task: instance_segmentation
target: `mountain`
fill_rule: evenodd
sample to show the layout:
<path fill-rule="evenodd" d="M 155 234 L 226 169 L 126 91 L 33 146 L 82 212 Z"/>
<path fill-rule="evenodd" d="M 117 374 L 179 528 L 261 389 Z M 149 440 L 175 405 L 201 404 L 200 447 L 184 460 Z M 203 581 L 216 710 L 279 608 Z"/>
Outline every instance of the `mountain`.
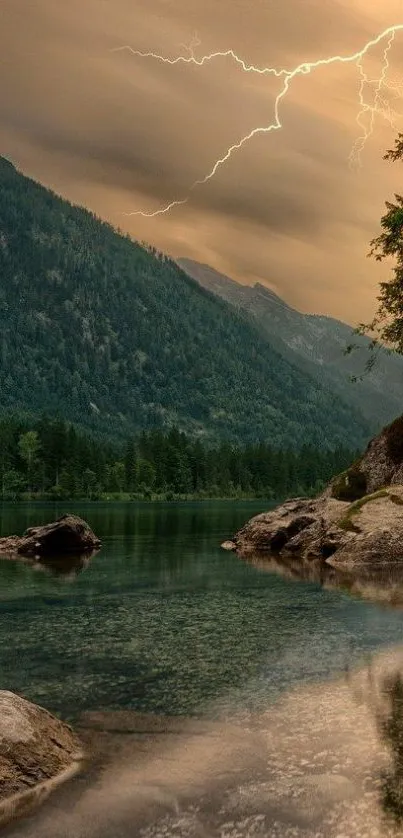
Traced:
<path fill-rule="evenodd" d="M 283 357 L 302 371 L 312 376 L 358 410 L 362 411 L 375 432 L 402 412 L 403 396 L 403 357 L 381 350 L 374 367 L 364 378 L 353 383 L 350 377 L 362 375 L 369 356 L 370 338 L 352 335 L 352 327 L 335 319 L 321 315 L 306 315 L 295 310 L 268 288 L 258 283 L 253 286 L 242 285 L 209 267 L 186 259 L 179 259 L 178 264 L 203 287 L 229 303 L 236 309 L 247 313 L 261 332 Z M 358 345 L 359 350 L 345 356 L 344 349 L 353 342 Z"/>
<path fill-rule="evenodd" d="M 88 429 L 116 438 L 144 429 L 177 427 L 207 440 L 225 439 L 248 442 L 264 440 L 275 446 L 313 444 L 322 447 L 340 445 L 350 448 L 363 445 L 372 431 L 363 415 L 285 357 L 269 342 L 256 323 L 189 277 L 174 261 L 121 235 L 90 212 L 72 205 L 16 170 L 10 162 L 0 158 L 0 372 L 1 412 L 57 414 Z"/>

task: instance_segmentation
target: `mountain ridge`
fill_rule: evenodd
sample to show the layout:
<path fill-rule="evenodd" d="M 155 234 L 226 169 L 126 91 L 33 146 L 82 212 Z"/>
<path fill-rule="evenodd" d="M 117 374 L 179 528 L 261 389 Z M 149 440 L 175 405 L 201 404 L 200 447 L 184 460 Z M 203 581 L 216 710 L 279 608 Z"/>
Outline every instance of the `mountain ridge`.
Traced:
<path fill-rule="evenodd" d="M 304 442 L 323 447 L 342 445 L 351 449 L 363 445 L 372 431 L 364 416 L 281 355 L 243 311 L 238 311 L 195 281 L 170 258 L 123 235 L 89 211 L 73 205 L 23 174 L 7 161 L 0 162 L 0 374 L 1 410 L 56 414 L 91 430 L 121 437 L 145 429 L 178 427 L 186 432 L 212 441 L 220 439 L 241 442 L 268 440 L 275 446 L 301 446 Z"/>
<path fill-rule="evenodd" d="M 359 377 L 365 370 L 365 362 L 361 360 L 368 349 L 371 339 L 363 336 L 353 336 L 353 328 L 339 320 L 323 314 L 304 314 L 296 310 L 269 288 L 257 282 L 252 286 L 243 285 L 209 267 L 187 259 L 177 259 L 178 264 L 204 287 L 224 299 L 237 310 L 242 309 L 258 326 L 269 343 L 276 346 L 278 351 L 292 363 L 338 393 L 343 398 L 364 412 L 374 428 L 379 429 L 402 412 L 403 358 L 382 351 L 373 370 L 364 375 L 363 380 L 352 383 L 350 377 Z M 345 348 L 353 341 L 361 351 L 345 356 Z"/>

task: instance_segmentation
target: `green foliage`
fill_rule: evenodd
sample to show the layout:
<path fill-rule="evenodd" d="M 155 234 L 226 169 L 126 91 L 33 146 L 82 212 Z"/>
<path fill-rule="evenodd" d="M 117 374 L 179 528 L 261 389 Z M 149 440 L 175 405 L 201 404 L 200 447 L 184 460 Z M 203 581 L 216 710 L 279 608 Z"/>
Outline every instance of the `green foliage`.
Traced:
<path fill-rule="evenodd" d="M 371 349 L 376 352 L 380 349 L 380 342 L 384 342 L 399 353 L 403 353 L 403 196 L 395 194 L 395 203 L 388 201 L 385 204 L 387 210 L 381 219 L 382 233 L 371 241 L 371 249 L 369 255 L 374 257 L 378 261 L 382 261 L 389 256 L 395 259 L 395 265 L 391 279 L 380 283 L 380 293 L 378 297 L 378 309 L 371 323 L 359 325 L 357 333 L 373 332 L 374 336 Z M 389 150 L 383 157 L 387 160 L 397 161 L 403 159 L 403 134 L 399 132 L 394 148 Z M 373 366 L 374 361 L 372 357 L 368 363 L 368 369 Z"/>
<path fill-rule="evenodd" d="M 40 480 L 40 472 L 38 468 L 35 473 L 35 467 L 38 463 L 38 456 L 40 448 L 40 444 L 37 431 L 27 431 L 26 433 L 21 435 L 19 438 L 18 444 L 20 455 L 26 466 L 29 489 L 31 492 L 32 481 L 35 476 L 36 480 Z"/>
<path fill-rule="evenodd" d="M 160 497 L 173 500 L 179 497 L 280 497 L 313 494 L 320 490 L 331 477 L 352 459 L 353 455 L 348 449 L 318 450 L 305 445 L 298 452 L 290 448 L 281 450 L 263 444 L 239 446 L 224 442 L 214 446 L 205 445 L 174 428 L 167 433 L 158 430 L 143 432 L 137 439 L 131 436 L 126 442 L 113 443 L 76 430 L 70 423 L 43 417 L 35 421 L 11 414 L 0 419 L 0 478 L 1 500 L 16 500 L 23 497 L 56 499 L 149 499 Z"/>
<path fill-rule="evenodd" d="M 338 475 L 334 480 L 332 484 L 332 497 L 338 500 L 345 501 L 353 501 L 358 500 L 366 494 L 367 488 L 367 483 L 365 475 L 361 471 L 358 464 L 354 464 L 350 468 Z"/>
<path fill-rule="evenodd" d="M 305 442 L 317 448 L 361 446 L 371 436 L 365 420 L 331 391 L 283 358 L 266 340 L 255 324 L 191 280 L 172 260 L 121 235 L 91 213 L 70 204 L 16 171 L 12 165 L 0 158 L 0 386 L 2 410 L 27 411 L 38 416 L 44 410 L 111 439 L 126 440 L 142 430 L 158 429 L 165 432 L 176 426 L 210 444 L 226 439 L 232 443 L 254 444 L 263 439 L 277 448 L 300 448 Z M 52 465 L 56 495 L 61 486 L 73 486 L 71 469 L 61 473 L 62 448 L 53 441 Z M 175 490 L 184 491 L 189 484 L 189 473 L 183 460 L 170 465 L 178 476 Z M 122 460 L 129 486 L 134 487 L 136 468 L 130 453 L 125 451 Z M 122 474 L 114 469 L 113 485 L 122 485 Z"/>
<path fill-rule="evenodd" d="M 11 500 L 16 500 L 22 493 L 26 487 L 26 482 L 24 478 L 24 475 L 15 469 L 10 469 L 2 473 L 2 497 Z"/>
<path fill-rule="evenodd" d="M 37 459 L 39 451 L 40 445 L 37 431 L 29 431 L 19 437 L 19 449 L 21 457 L 26 463 L 29 469 Z"/>

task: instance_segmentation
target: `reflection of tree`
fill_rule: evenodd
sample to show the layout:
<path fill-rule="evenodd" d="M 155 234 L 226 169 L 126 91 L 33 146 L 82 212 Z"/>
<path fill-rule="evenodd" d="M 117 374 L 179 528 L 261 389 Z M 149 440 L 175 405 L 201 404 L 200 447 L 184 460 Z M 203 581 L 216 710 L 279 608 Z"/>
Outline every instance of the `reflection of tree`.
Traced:
<path fill-rule="evenodd" d="M 383 774 L 381 792 L 383 809 L 388 815 L 392 815 L 399 825 L 403 823 L 403 680 L 400 671 L 385 679 L 383 687 L 383 693 L 389 703 L 389 711 L 387 717 L 380 720 L 380 727 L 383 739 L 391 750 L 392 764 L 391 768 Z"/>

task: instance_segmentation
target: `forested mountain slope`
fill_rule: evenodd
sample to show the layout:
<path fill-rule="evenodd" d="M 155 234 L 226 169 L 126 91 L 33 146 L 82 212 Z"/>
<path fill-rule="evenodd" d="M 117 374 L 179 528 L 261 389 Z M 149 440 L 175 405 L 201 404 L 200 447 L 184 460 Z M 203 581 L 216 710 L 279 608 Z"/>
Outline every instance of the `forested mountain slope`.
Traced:
<path fill-rule="evenodd" d="M 326 316 L 302 314 L 291 307 L 267 287 L 257 283 L 253 287 L 242 285 L 209 267 L 186 259 L 179 259 L 178 264 L 204 287 L 233 305 L 236 309 L 247 312 L 279 353 L 304 372 L 311 375 L 338 394 L 357 409 L 362 410 L 375 431 L 401 413 L 403 408 L 403 358 L 395 354 L 391 355 L 384 350 L 378 355 L 375 367 L 361 379 L 352 384 L 350 376 L 361 376 L 369 357 L 368 348 L 369 338 L 352 336 L 352 328 L 344 323 Z M 345 356 L 344 349 L 354 341 L 361 350 Z"/>
<path fill-rule="evenodd" d="M 249 442 L 264 439 L 276 446 L 303 444 L 361 446 L 371 432 L 361 414 L 282 357 L 267 341 L 254 323 L 196 283 L 171 260 L 148 250 L 117 232 L 84 209 L 75 207 L 21 174 L 7 161 L 0 157 L 0 410 L 56 413 L 73 422 L 118 438 L 142 429 L 174 426 L 210 440 L 221 438 Z"/>

